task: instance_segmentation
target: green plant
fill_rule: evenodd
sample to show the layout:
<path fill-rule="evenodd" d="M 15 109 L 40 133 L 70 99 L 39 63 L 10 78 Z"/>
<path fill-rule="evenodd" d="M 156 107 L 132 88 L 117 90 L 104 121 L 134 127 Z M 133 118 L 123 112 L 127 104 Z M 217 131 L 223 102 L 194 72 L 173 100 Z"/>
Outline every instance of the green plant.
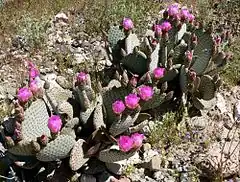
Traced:
<path fill-rule="evenodd" d="M 180 143 L 181 141 L 181 132 L 183 131 L 179 131 L 176 122 L 176 114 L 172 112 L 168 112 L 170 113 L 166 113 L 163 117 L 163 120 L 155 127 L 151 130 L 150 135 L 148 139 L 152 146 L 153 146 L 157 148 L 163 148 L 170 145 L 176 145 Z"/>
<path fill-rule="evenodd" d="M 42 47 L 46 42 L 46 31 L 49 26 L 49 21 L 46 19 L 42 18 L 39 20 L 40 19 L 31 18 L 28 14 L 26 17 L 26 15 L 22 17 L 22 19 L 18 25 L 19 25 L 17 28 L 17 35 L 22 36 L 25 41 L 26 41 L 26 45 L 24 45 L 33 49 L 37 49 L 42 48 Z"/>

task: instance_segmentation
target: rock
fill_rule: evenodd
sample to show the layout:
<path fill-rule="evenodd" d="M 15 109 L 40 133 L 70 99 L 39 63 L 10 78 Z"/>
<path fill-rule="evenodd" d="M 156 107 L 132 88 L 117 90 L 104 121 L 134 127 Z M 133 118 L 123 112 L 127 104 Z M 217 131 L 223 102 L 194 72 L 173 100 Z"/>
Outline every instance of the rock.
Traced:
<path fill-rule="evenodd" d="M 137 182 L 141 181 L 142 182 L 144 180 L 145 174 L 144 173 L 145 169 L 143 168 L 135 168 L 135 170 L 130 174 L 128 174 L 128 176 L 131 180 L 133 182 Z"/>
<path fill-rule="evenodd" d="M 118 180 L 108 172 L 106 171 L 104 171 L 104 172 L 97 176 L 98 182 L 111 182 L 115 180 Z"/>
<path fill-rule="evenodd" d="M 240 100 L 238 100 L 235 105 L 234 116 L 234 118 L 235 120 L 240 122 Z"/>
<path fill-rule="evenodd" d="M 72 64 L 73 66 L 79 64 L 84 63 L 85 59 L 86 58 L 82 55 L 84 54 L 78 53 L 77 53 L 73 56 L 75 56 L 75 60 L 73 60 Z"/>
<path fill-rule="evenodd" d="M 66 89 L 70 89 L 71 88 L 71 84 L 69 83 L 65 77 L 61 76 L 57 76 L 56 81 L 62 88 Z"/>
<path fill-rule="evenodd" d="M 142 148 L 144 152 L 145 152 L 151 149 L 151 144 L 147 143 L 143 144 Z"/>
<path fill-rule="evenodd" d="M 157 171 L 161 169 L 161 165 L 162 161 L 161 157 L 158 155 L 156 156 L 154 156 L 151 160 L 149 164 L 149 169 L 152 171 Z"/>
<path fill-rule="evenodd" d="M 132 165 L 137 164 L 141 162 L 140 157 L 137 151 L 133 156 L 125 160 L 119 161 L 112 163 L 105 163 L 106 166 L 109 171 L 115 174 L 119 175 L 123 174 L 122 173 L 128 165 Z"/>
<path fill-rule="evenodd" d="M 217 102 L 216 105 L 218 109 L 219 109 L 221 113 L 223 113 L 227 112 L 226 103 L 226 102 L 223 96 L 219 93 L 217 93 L 216 96 L 217 101 L 215 102 Z"/>
<path fill-rule="evenodd" d="M 160 154 L 156 151 L 151 149 L 149 150 L 145 152 L 144 151 L 143 157 L 143 161 L 146 162 L 148 162 L 155 156 Z"/>
<path fill-rule="evenodd" d="M 57 22 L 61 21 L 66 22 L 68 22 L 68 18 L 66 14 L 64 13 L 58 13 L 55 17 L 55 21 Z"/>
<path fill-rule="evenodd" d="M 160 155 L 157 155 L 153 157 L 148 163 L 144 163 L 143 166 L 145 168 L 150 170 L 151 171 L 158 171 L 162 168 L 161 167 L 162 160 Z"/>
<path fill-rule="evenodd" d="M 95 177 L 91 175 L 83 174 L 82 174 L 80 178 L 80 182 L 96 182 L 97 181 Z"/>
<path fill-rule="evenodd" d="M 196 130 L 204 130 L 207 125 L 207 123 L 209 119 L 207 117 L 203 116 L 201 117 L 194 117 L 191 119 L 191 123 L 192 127 Z"/>
<path fill-rule="evenodd" d="M 123 170 L 123 165 L 120 164 L 116 162 L 114 163 L 105 163 L 106 166 L 109 171 L 115 174 L 120 175 L 122 174 Z"/>
<path fill-rule="evenodd" d="M 222 172 L 224 178 L 237 174 L 239 171 L 239 156 L 240 146 L 238 141 L 229 141 L 231 142 L 226 142 L 224 146 L 225 146 L 223 150 L 222 147 L 218 142 L 213 143 L 209 146 L 209 150 L 205 153 L 199 156 L 195 159 L 197 163 L 198 164 L 199 164 L 201 169 L 208 175 L 214 174 L 217 171 L 222 158 L 223 163 L 225 167 Z M 209 165 L 212 166 L 210 169 Z M 205 165 L 208 164 L 207 166 Z"/>

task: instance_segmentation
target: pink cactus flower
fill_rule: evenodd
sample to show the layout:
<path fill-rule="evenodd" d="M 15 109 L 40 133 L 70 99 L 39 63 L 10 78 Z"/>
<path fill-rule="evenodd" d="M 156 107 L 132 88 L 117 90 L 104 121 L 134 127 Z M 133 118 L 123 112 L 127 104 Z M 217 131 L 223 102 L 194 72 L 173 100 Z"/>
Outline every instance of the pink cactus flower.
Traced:
<path fill-rule="evenodd" d="M 123 101 L 119 100 L 115 101 L 112 105 L 112 109 L 115 114 L 120 114 L 125 110 L 126 106 L 125 106 Z"/>
<path fill-rule="evenodd" d="M 174 5 L 170 5 L 168 8 L 168 15 L 172 17 L 175 17 L 178 13 L 179 9 L 179 5 L 177 4 L 172 4 Z"/>
<path fill-rule="evenodd" d="M 188 18 L 187 18 L 190 23 L 191 23 L 195 20 L 195 16 L 193 14 L 189 13 L 188 16 Z"/>
<path fill-rule="evenodd" d="M 151 99 L 152 99 L 154 92 L 152 87 L 143 85 L 144 86 L 139 87 L 138 89 L 139 95 L 142 100 L 147 101 Z"/>
<path fill-rule="evenodd" d="M 32 80 L 29 85 L 30 89 L 33 94 L 37 94 L 39 92 L 40 88 L 36 80 Z"/>
<path fill-rule="evenodd" d="M 161 25 L 158 24 L 153 26 L 153 29 L 158 37 L 159 36 L 162 34 L 162 29 Z"/>
<path fill-rule="evenodd" d="M 188 61 L 192 61 L 193 57 L 193 55 L 192 51 L 188 51 L 190 50 L 186 51 L 186 53 L 185 54 Z"/>
<path fill-rule="evenodd" d="M 30 67 L 29 74 L 30 80 L 32 80 L 39 76 L 40 75 L 39 70 L 35 67 Z"/>
<path fill-rule="evenodd" d="M 51 115 L 53 116 L 49 117 L 48 122 L 48 127 L 52 133 L 58 133 L 60 130 L 62 126 L 62 121 L 60 117 L 61 116 L 55 115 Z"/>
<path fill-rule="evenodd" d="M 120 136 L 120 138 L 118 140 L 118 145 L 121 151 L 126 152 L 130 151 L 132 149 L 134 142 L 132 138 L 128 136 Z"/>
<path fill-rule="evenodd" d="M 134 26 L 132 20 L 129 18 L 124 18 L 122 24 L 122 25 L 125 30 L 129 30 L 133 29 Z"/>
<path fill-rule="evenodd" d="M 166 21 L 161 24 L 162 32 L 165 33 L 172 29 L 172 28 L 171 24 L 167 21 Z"/>
<path fill-rule="evenodd" d="M 129 95 L 125 97 L 125 105 L 130 109 L 134 109 L 138 107 L 139 105 L 140 98 L 135 94 L 129 94 Z"/>
<path fill-rule="evenodd" d="M 21 103 L 25 103 L 29 101 L 32 97 L 33 96 L 31 90 L 29 88 L 25 87 L 21 88 L 18 90 L 18 92 L 17 97 L 19 102 Z"/>
<path fill-rule="evenodd" d="M 142 146 L 142 143 L 144 138 L 144 134 L 135 133 L 131 135 L 131 137 L 134 143 L 133 142 L 133 147 L 136 148 L 138 148 Z"/>
<path fill-rule="evenodd" d="M 154 78 L 159 79 L 163 77 L 165 72 L 165 68 L 162 68 L 158 67 L 156 68 L 155 68 L 153 72 Z"/>
<path fill-rule="evenodd" d="M 79 73 L 78 73 L 77 77 L 77 81 L 80 83 L 85 82 L 87 79 L 87 74 L 85 72 L 81 72 Z"/>
<path fill-rule="evenodd" d="M 189 11 L 187 8 L 183 8 L 182 10 L 181 8 L 180 15 L 181 20 L 184 20 L 182 21 L 187 20 L 188 20 L 190 12 Z"/>

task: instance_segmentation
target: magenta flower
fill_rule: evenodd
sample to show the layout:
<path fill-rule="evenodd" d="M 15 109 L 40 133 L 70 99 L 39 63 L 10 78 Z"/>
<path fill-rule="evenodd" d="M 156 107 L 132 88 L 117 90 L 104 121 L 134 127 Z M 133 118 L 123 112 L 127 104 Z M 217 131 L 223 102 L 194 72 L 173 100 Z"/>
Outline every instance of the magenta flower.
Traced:
<path fill-rule="evenodd" d="M 152 99 L 154 92 L 152 87 L 143 85 L 144 86 L 139 87 L 138 89 L 139 95 L 142 100 L 147 101 L 151 99 Z"/>
<path fill-rule="evenodd" d="M 77 77 L 77 81 L 80 83 L 85 82 L 87 79 L 87 74 L 85 72 L 81 72 L 79 73 L 78 73 Z"/>
<path fill-rule="evenodd" d="M 48 122 L 48 127 L 52 133 L 56 133 L 59 132 L 62 126 L 62 121 L 60 117 L 61 116 L 55 115 L 51 115 L 53 116 L 49 117 Z"/>
<path fill-rule="evenodd" d="M 30 67 L 29 73 L 30 79 L 31 80 L 32 80 L 34 79 L 40 75 L 39 70 L 35 67 Z"/>
<path fill-rule="evenodd" d="M 136 148 L 138 148 L 142 146 L 142 143 L 144 138 L 144 134 L 135 133 L 131 135 L 131 137 L 134 143 L 133 142 L 133 147 Z"/>
<path fill-rule="evenodd" d="M 126 152 L 130 151 L 132 148 L 134 143 L 133 139 L 128 136 L 120 136 L 120 138 L 118 140 L 118 145 L 121 151 Z"/>
<path fill-rule="evenodd" d="M 133 29 L 134 26 L 132 20 L 129 18 L 124 18 L 122 24 L 122 25 L 125 30 L 129 30 Z"/>
<path fill-rule="evenodd" d="M 166 33 L 167 32 L 170 30 L 171 30 L 172 26 L 171 25 L 168 21 L 166 21 L 162 23 L 161 26 L 162 32 Z"/>
<path fill-rule="evenodd" d="M 190 23 L 194 21 L 195 17 L 193 14 L 189 13 L 188 16 L 188 18 L 187 18 Z"/>
<path fill-rule="evenodd" d="M 33 94 L 37 94 L 39 92 L 40 88 L 36 80 L 32 80 L 29 85 L 30 89 Z"/>
<path fill-rule="evenodd" d="M 188 9 L 184 8 L 182 9 L 181 9 L 180 13 L 180 17 L 183 21 L 188 19 L 189 17 L 190 11 L 189 13 Z"/>
<path fill-rule="evenodd" d="M 25 87 L 24 88 L 20 88 L 18 91 L 17 97 L 19 101 L 19 102 L 24 103 L 28 102 L 32 97 L 33 96 L 32 93 L 29 88 Z"/>
<path fill-rule="evenodd" d="M 193 57 L 193 55 L 192 51 L 187 50 L 185 54 L 188 61 L 192 61 Z"/>
<path fill-rule="evenodd" d="M 138 107 L 140 105 L 138 104 L 140 99 L 136 94 L 129 94 L 129 95 L 125 97 L 125 105 L 130 109 L 134 109 Z"/>
<path fill-rule="evenodd" d="M 161 25 L 157 24 L 156 26 L 155 24 L 153 28 L 157 36 L 160 36 L 162 33 L 162 29 Z"/>
<path fill-rule="evenodd" d="M 165 68 L 162 68 L 158 67 L 154 69 L 153 72 L 154 78 L 159 79 L 163 77 L 165 72 Z"/>
<path fill-rule="evenodd" d="M 112 109 L 115 114 L 121 114 L 125 109 L 126 108 L 123 102 L 124 101 L 118 100 L 116 101 L 112 104 Z"/>
<path fill-rule="evenodd" d="M 172 17 L 175 17 L 178 13 L 179 9 L 179 5 L 177 4 L 172 4 L 174 5 L 170 5 L 168 8 L 168 15 Z"/>

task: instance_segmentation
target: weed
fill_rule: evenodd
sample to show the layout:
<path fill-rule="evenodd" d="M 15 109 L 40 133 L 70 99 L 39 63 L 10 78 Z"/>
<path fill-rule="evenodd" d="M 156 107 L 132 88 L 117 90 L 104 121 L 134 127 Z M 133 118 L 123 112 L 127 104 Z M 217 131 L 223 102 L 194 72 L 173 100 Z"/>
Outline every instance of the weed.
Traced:
<path fill-rule="evenodd" d="M 176 118 L 176 113 L 170 112 L 164 115 L 162 122 L 152 129 L 151 133 L 149 137 L 149 141 L 151 144 L 153 146 L 157 148 L 161 146 L 165 147 L 170 145 L 179 144 L 181 140 L 179 131 L 177 127 Z"/>

